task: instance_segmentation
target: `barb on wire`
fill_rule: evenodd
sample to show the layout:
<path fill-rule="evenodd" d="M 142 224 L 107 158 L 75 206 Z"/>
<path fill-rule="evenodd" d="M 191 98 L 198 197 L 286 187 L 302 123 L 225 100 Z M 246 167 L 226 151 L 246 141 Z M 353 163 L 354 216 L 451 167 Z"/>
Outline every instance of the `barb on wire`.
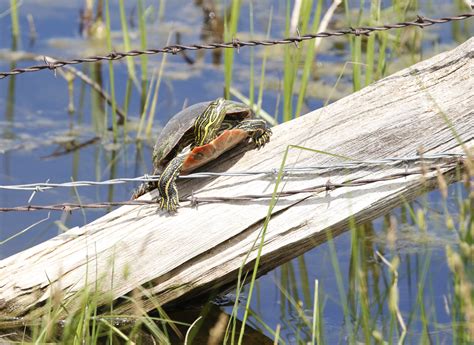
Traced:
<path fill-rule="evenodd" d="M 48 62 L 42 65 L 37 65 L 24 68 L 16 68 L 7 72 L 0 72 L 0 79 L 28 72 L 34 72 L 46 69 L 50 70 L 69 65 L 107 60 L 110 61 L 122 59 L 125 57 L 133 57 L 142 55 L 165 54 L 174 54 L 189 50 L 208 50 L 226 48 L 239 49 L 243 47 L 266 46 L 288 44 L 294 44 L 300 42 L 317 38 L 323 38 L 335 36 L 353 35 L 357 36 L 364 35 L 368 36 L 373 32 L 403 28 L 412 26 L 421 28 L 433 25 L 455 21 L 464 20 L 474 16 L 474 12 L 439 18 L 429 18 L 418 15 L 416 20 L 370 27 L 363 27 L 343 29 L 334 31 L 300 35 L 293 37 L 289 37 L 277 40 L 241 40 L 235 37 L 231 42 L 200 44 L 179 44 L 167 46 L 161 48 L 141 50 L 133 50 L 126 52 L 111 52 L 106 55 L 98 55 L 82 58 L 78 58 L 67 60 L 57 60 L 53 62 Z"/>
<path fill-rule="evenodd" d="M 130 206 L 145 205 L 157 205 L 156 201 L 150 200 L 130 200 L 128 201 L 106 202 L 84 204 L 74 203 L 66 203 L 51 205 L 27 205 L 8 208 L 4 207 L 0 208 L 0 212 L 20 211 L 53 210 L 71 212 L 74 210 L 88 208 L 94 209 L 128 205 Z M 280 192 L 278 196 L 283 197 L 301 193 L 315 193 L 334 190 L 343 187 L 356 187 L 379 182 L 392 180 L 413 175 L 420 175 L 424 174 L 428 171 L 436 171 L 435 167 L 427 169 L 419 169 L 415 171 L 396 173 L 381 178 L 373 179 L 363 179 L 338 183 L 334 183 L 328 182 L 304 189 L 298 190 L 289 190 Z M 233 202 L 267 199 L 272 199 L 272 194 L 258 194 L 243 195 L 231 197 L 220 196 L 202 197 L 191 196 L 180 200 L 180 202 L 191 202 L 192 206 L 202 203 L 210 203 Z M 449 164 L 442 167 L 448 169 L 455 168 L 458 164 Z"/>
<path fill-rule="evenodd" d="M 285 197 L 301 193 L 316 193 L 333 190 L 344 187 L 356 187 L 384 181 L 388 181 L 405 177 L 412 175 L 423 175 L 429 172 L 438 171 L 439 166 L 425 166 L 414 170 L 394 173 L 379 178 L 350 180 L 339 183 L 333 183 L 328 180 L 326 183 L 316 185 L 309 188 L 294 190 L 285 190 L 280 192 L 278 197 Z M 76 203 L 66 203 L 50 205 L 26 205 L 14 207 L 0 207 L 0 212 L 23 211 L 30 211 L 43 210 L 72 212 L 73 210 L 89 208 L 92 209 L 107 208 L 115 206 L 122 206 L 127 205 L 131 206 L 146 205 L 157 205 L 156 201 L 152 200 L 130 200 L 128 201 L 104 202 L 84 204 Z M 224 196 L 197 197 L 192 195 L 179 201 L 181 202 L 190 202 L 191 207 L 204 203 L 211 203 L 234 202 L 268 199 L 273 198 L 273 193 L 265 194 L 253 194 L 233 196 L 228 197 Z M 451 170 L 459 166 L 461 160 L 457 159 L 442 165 L 443 169 Z"/>
<path fill-rule="evenodd" d="M 391 157 L 375 160 L 367 160 L 347 161 L 335 164 L 313 166 L 284 168 L 283 173 L 287 176 L 301 174 L 317 173 L 322 171 L 344 169 L 362 169 L 367 167 L 380 166 L 386 165 L 391 166 L 410 163 L 419 164 L 441 160 L 447 160 L 450 162 L 460 159 L 466 158 L 466 154 L 444 153 L 437 153 L 435 154 L 428 154 L 421 156 L 399 157 Z M 147 182 L 158 181 L 160 175 L 143 175 L 143 176 L 131 178 L 122 178 L 100 181 L 77 181 L 61 183 L 48 183 L 50 182 L 10 185 L 0 185 L 0 189 L 9 190 L 14 190 L 33 191 L 40 192 L 55 188 L 73 188 L 89 186 L 96 186 L 122 184 L 132 182 Z M 275 177 L 279 174 L 277 168 L 265 171 L 222 172 L 201 172 L 179 176 L 180 179 L 186 179 L 205 178 L 221 176 L 233 177 L 252 176 L 264 176 Z"/>

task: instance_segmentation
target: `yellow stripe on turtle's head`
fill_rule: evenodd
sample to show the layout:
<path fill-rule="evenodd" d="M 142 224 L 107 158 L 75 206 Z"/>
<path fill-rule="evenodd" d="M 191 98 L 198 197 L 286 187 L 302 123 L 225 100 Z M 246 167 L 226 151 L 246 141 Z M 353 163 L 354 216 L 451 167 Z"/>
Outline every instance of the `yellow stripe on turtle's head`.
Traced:
<path fill-rule="evenodd" d="M 226 115 L 226 102 L 224 98 L 219 98 L 214 101 L 210 103 L 208 107 L 204 111 L 204 112 L 197 117 L 194 124 L 195 146 L 201 146 L 208 143 L 214 139 Z"/>

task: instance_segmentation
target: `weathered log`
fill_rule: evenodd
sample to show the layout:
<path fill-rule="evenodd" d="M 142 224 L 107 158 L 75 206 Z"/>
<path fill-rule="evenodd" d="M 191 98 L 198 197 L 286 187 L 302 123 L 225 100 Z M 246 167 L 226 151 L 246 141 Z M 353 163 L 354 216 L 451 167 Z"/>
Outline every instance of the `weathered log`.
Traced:
<path fill-rule="evenodd" d="M 155 295 L 155 301 L 164 304 L 182 297 L 191 296 L 234 281 L 246 255 L 250 252 L 246 267 L 250 269 L 257 252 L 253 246 L 269 209 L 269 198 L 228 202 L 202 203 L 195 207 L 188 202 L 182 203 L 177 215 L 169 215 L 152 206 L 123 206 L 85 226 L 76 228 L 34 247 L 0 261 L 0 315 L 5 317 L 28 316 L 41 310 L 41 306 L 56 290 L 67 301 L 73 300 L 77 292 L 85 288 L 106 290 L 116 299 L 142 286 L 135 296 L 145 290 Z M 271 142 L 260 151 L 237 148 L 206 167 L 205 171 L 264 171 L 279 168 L 288 145 L 296 145 L 359 160 L 401 156 L 414 156 L 421 146 L 426 154 L 442 152 L 462 152 L 473 146 L 474 124 L 474 89 L 473 64 L 474 38 L 455 48 L 381 80 L 335 103 L 274 128 Z M 326 240 L 328 230 L 334 235 L 343 231 L 352 217 L 359 222 L 373 218 L 419 193 L 437 173 L 428 169 L 424 177 L 414 175 L 316 193 L 303 190 L 328 182 L 337 183 L 367 179 L 380 179 L 405 171 L 405 166 L 390 166 L 332 170 L 284 177 L 280 190 L 301 191 L 288 196 L 281 196 L 273 210 L 265 238 L 260 274 Z M 208 197 L 271 194 L 276 179 L 257 176 L 236 177 L 222 176 L 212 179 L 179 181 L 180 196 Z M 285 166 L 313 166 L 341 162 L 341 157 L 291 147 Z M 130 311 L 130 302 L 122 301 L 118 310 Z M 141 305 L 150 310 L 154 306 L 144 298 Z M 446 173 L 453 167 L 440 169 Z"/>

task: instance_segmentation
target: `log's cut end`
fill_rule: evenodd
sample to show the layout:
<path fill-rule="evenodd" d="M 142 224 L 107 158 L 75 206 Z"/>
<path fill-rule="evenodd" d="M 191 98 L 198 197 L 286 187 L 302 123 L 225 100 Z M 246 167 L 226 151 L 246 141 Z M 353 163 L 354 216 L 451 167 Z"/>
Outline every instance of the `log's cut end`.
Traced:
<path fill-rule="evenodd" d="M 200 203 L 195 207 L 184 201 L 177 215 L 171 216 L 154 206 L 123 206 L 83 227 L 73 229 L 39 245 L 0 261 L 0 315 L 10 317 L 25 316 L 31 311 L 37 312 L 47 299 L 59 297 L 67 304 L 84 289 L 109 291 L 103 299 L 116 298 L 134 291 L 133 296 L 155 295 L 155 301 L 163 304 L 184 296 L 190 296 L 233 281 L 246 256 L 250 252 L 247 263 L 255 259 L 257 252 L 253 245 L 261 230 L 267 214 L 276 179 L 255 175 L 242 177 L 222 176 L 213 179 L 181 181 L 179 185 L 181 195 L 210 200 L 220 197 L 237 198 L 233 201 Z M 242 151 L 237 148 L 207 166 L 209 171 L 268 171 L 279 168 L 287 151 L 286 167 L 312 167 L 344 162 L 340 157 L 348 157 L 353 160 L 372 160 L 390 157 L 411 157 L 422 147 L 425 154 L 444 152 L 465 152 L 466 148 L 473 147 L 474 119 L 474 81 L 472 77 L 474 42 L 474 37 L 460 46 L 387 77 L 337 102 L 274 128 L 271 142 L 261 150 Z M 427 171 L 423 178 L 416 174 L 395 178 L 386 178 L 407 171 L 405 166 L 394 166 L 329 169 L 285 176 L 278 189 L 280 194 L 266 231 L 263 250 L 261 272 L 268 270 L 325 240 L 327 231 L 342 232 L 352 216 L 359 222 L 376 217 L 398 204 L 402 198 L 411 198 L 426 187 L 425 182 L 436 177 L 436 169 Z M 322 188 L 329 180 L 335 185 L 348 181 L 380 180 L 358 186 L 343 186 L 327 191 Z M 128 298 L 115 310 L 126 312 L 134 308 Z M 447 173 L 456 168 L 452 165 L 440 165 L 440 172 Z M 155 307 L 145 299 L 142 303 L 146 310 Z"/>

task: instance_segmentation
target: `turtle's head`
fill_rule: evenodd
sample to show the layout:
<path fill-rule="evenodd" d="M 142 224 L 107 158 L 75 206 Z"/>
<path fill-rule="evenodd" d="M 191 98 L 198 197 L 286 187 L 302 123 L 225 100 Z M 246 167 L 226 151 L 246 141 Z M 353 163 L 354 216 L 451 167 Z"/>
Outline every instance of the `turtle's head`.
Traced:
<path fill-rule="evenodd" d="M 226 116 L 236 117 L 237 119 L 242 120 L 248 118 L 254 117 L 254 113 L 252 109 L 247 105 L 239 102 L 229 100 L 225 102 L 226 112 Z"/>
<path fill-rule="evenodd" d="M 195 144 L 197 146 L 201 146 L 208 143 L 214 139 L 226 115 L 226 102 L 224 98 L 219 98 L 214 101 L 210 103 L 203 113 L 199 115 L 196 119 L 194 124 Z"/>

